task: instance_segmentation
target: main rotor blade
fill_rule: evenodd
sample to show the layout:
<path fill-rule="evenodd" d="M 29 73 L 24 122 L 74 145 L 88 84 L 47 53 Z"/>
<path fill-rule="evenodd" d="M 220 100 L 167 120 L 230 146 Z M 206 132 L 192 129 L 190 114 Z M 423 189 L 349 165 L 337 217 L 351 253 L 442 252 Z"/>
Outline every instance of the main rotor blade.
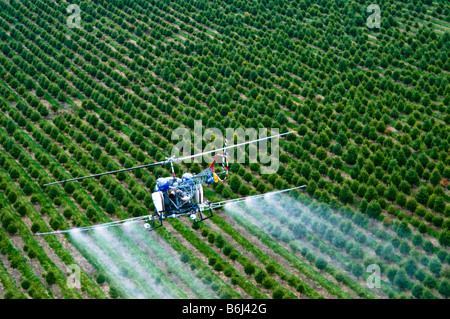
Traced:
<path fill-rule="evenodd" d="M 183 157 L 177 158 L 171 158 L 165 161 L 161 162 L 144 165 L 130 168 L 124 169 L 108 172 L 86 176 L 65 180 L 49 183 L 42 185 L 44 187 L 52 185 L 61 184 L 69 182 L 81 180 L 89 178 L 98 177 L 106 175 L 115 174 L 120 172 L 124 172 L 133 170 L 143 168 L 154 166 L 167 164 L 171 162 L 179 162 L 188 159 L 209 154 L 219 152 L 224 150 L 233 148 L 261 141 L 283 136 L 293 133 L 295 133 L 293 131 L 280 134 L 262 138 L 255 140 L 246 142 L 217 149 L 205 152 Z"/>
<path fill-rule="evenodd" d="M 225 147 L 205 152 L 192 155 L 178 158 L 175 158 L 174 161 L 181 161 L 192 158 L 218 152 L 229 149 L 249 144 L 278 137 L 284 136 L 295 132 L 292 131 L 280 134 L 262 138 L 242 143 Z"/>
<path fill-rule="evenodd" d="M 211 207 L 212 209 L 216 209 L 224 206 L 228 204 L 237 203 L 250 199 L 254 199 L 273 195 L 291 191 L 297 189 L 305 188 L 306 186 L 307 185 L 304 185 L 296 187 L 293 188 L 276 191 L 250 196 L 234 199 L 219 202 L 211 203 Z M 209 206 L 205 206 L 205 210 L 209 208 Z"/>
<path fill-rule="evenodd" d="M 163 165 L 169 163 L 168 161 L 163 161 L 165 162 L 160 162 L 149 164 L 144 165 L 130 168 L 113 171 L 97 174 L 86 176 L 71 179 L 65 180 L 49 183 L 42 185 L 43 187 L 52 185 L 65 183 L 73 181 L 83 180 L 84 179 L 102 176 L 111 174 L 115 174 L 120 172 L 124 172 L 133 170 L 143 168 L 160 165 Z"/>
<path fill-rule="evenodd" d="M 114 227 L 122 225 L 126 223 L 132 223 L 144 220 L 150 218 L 149 215 L 145 215 L 147 216 L 143 216 L 132 218 L 126 219 L 118 221 L 112 222 L 96 225 L 89 226 L 57 231 L 42 233 L 36 233 L 35 236 L 39 236 L 55 234 L 60 234 L 74 232 L 80 232 L 104 228 Z"/>

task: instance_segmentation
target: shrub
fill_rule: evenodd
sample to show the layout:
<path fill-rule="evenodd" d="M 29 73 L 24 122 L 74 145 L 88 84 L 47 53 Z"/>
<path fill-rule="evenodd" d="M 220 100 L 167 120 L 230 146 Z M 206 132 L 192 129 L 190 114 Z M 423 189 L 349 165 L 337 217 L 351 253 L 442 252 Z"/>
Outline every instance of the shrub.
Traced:
<path fill-rule="evenodd" d="M 395 276 L 394 279 L 394 284 L 398 286 L 400 289 L 401 290 L 406 290 L 410 288 L 411 282 L 407 277 L 404 271 L 403 270 L 399 270 Z"/>
<path fill-rule="evenodd" d="M 116 209 L 115 208 L 114 204 L 110 201 L 108 202 L 107 203 L 106 208 L 106 212 L 111 215 L 113 215 L 114 214 Z"/>
<path fill-rule="evenodd" d="M 33 223 L 31 229 L 32 232 L 35 233 L 39 232 L 40 230 L 40 225 L 36 223 Z"/>
<path fill-rule="evenodd" d="M 364 270 L 362 266 L 358 263 L 354 263 L 351 270 L 353 275 L 358 278 L 362 275 Z"/>
<path fill-rule="evenodd" d="M 200 229 L 200 223 L 198 222 L 193 221 L 192 223 L 192 227 L 195 231 L 196 230 Z"/>
<path fill-rule="evenodd" d="M 412 294 L 416 299 L 420 299 L 423 293 L 423 286 L 417 283 L 413 286 L 412 290 Z"/>
<path fill-rule="evenodd" d="M 425 278 L 424 282 L 425 287 L 432 289 L 438 288 L 437 287 L 438 283 L 436 279 L 430 275 L 427 275 Z"/>
<path fill-rule="evenodd" d="M 335 277 L 337 281 L 341 283 L 342 282 L 345 280 L 345 276 L 342 272 L 338 272 Z"/>
<path fill-rule="evenodd" d="M 275 299 L 283 299 L 284 295 L 284 293 L 282 289 L 280 288 L 276 288 L 278 289 L 275 289 L 272 295 L 272 298 Z"/>
<path fill-rule="evenodd" d="M 35 251 L 31 249 L 29 249 L 27 253 L 28 257 L 31 259 L 35 258 L 37 255 Z"/>
<path fill-rule="evenodd" d="M 217 259 L 213 257 L 211 257 L 210 259 L 209 257 L 208 263 L 210 266 L 214 266 L 217 262 Z"/>
<path fill-rule="evenodd" d="M 46 275 L 45 273 L 45 278 L 48 285 L 52 285 L 56 283 L 56 278 L 54 272 L 50 271 L 49 272 L 48 271 Z"/>
<path fill-rule="evenodd" d="M 244 272 L 248 275 L 250 276 L 254 274 L 255 270 L 255 266 L 251 263 L 250 262 L 248 263 L 244 266 Z"/>
<path fill-rule="evenodd" d="M 377 201 L 374 200 L 370 202 L 367 207 L 366 212 L 367 215 L 372 218 L 377 219 L 381 213 L 382 210 L 381 207 Z"/>
<path fill-rule="evenodd" d="M 9 193 L 7 197 L 9 202 L 12 204 L 14 204 L 16 202 L 17 198 L 17 193 L 13 191 Z"/>
<path fill-rule="evenodd" d="M 231 277 L 232 273 L 232 270 L 230 268 L 226 268 L 224 271 L 224 275 L 227 277 Z"/>
<path fill-rule="evenodd" d="M 432 220 L 433 225 L 439 228 L 440 227 L 441 227 L 443 222 L 443 218 L 440 216 L 437 215 L 433 217 Z"/>
<path fill-rule="evenodd" d="M 218 235 L 215 240 L 215 245 L 219 248 L 223 248 L 225 244 L 225 240 L 222 235 Z"/>
<path fill-rule="evenodd" d="M 109 291 L 109 296 L 113 299 L 115 299 L 119 297 L 119 294 L 117 288 L 113 287 L 115 286 L 110 286 Z"/>
<path fill-rule="evenodd" d="M 106 279 L 104 275 L 103 274 L 99 274 L 96 279 L 96 282 L 101 285 L 102 284 L 106 281 Z"/>
<path fill-rule="evenodd" d="M 223 269 L 223 265 L 220 263 L 216 263 L 214 266 L 214 270 L 218 272 L 222 271 Z"/>
<path fill-rule="evenodd" d="M 318 257 L 316 260 L 315 265 L 319 270 L 323 270 L 327 267 L 328 263 L 323 257 Z"/>
<path fill-rule="evenodd" d="M 228 246 L 228 245 L 223 248 L 223 253 L 225 256 L 229 256 L 231 254 L 232 250 L 231 246 Z"/>
<path fill-rule="evenodd" d="M 268 277 L 266 277 L 262 282 L 262 286 L 266 289 L 270 289 L 274 286 L 274 282 L 272 278 Z"/>
<path fill-rule="evenodd" d="M 229 256 L 230 259 L 234 261 L 238 258 L 238 253 L 234 251 L 232 251 Z"/>
<path fill-rule="evenodd" d="M 262 284 L 263 280 L 265 279 L 267 275 L 264 271 L 261 270 L 257 272 L 255 276 L 255 281 L 260 284 Z"/>
<path fill-rule="evenodd" d="M 28 290 L 30 288 L 31 284 L 30 285 L 29 281 L 25 280 L 23 282 L 22 280 L 21 286 L 24 290 Z"/>
<path fill-rule="evenodd" d="M 274 274 L 276 270 L 275 266 L 274 264 L 270 264 L 266 266 L 266 270 L 268 274 Z"/>
<path fill-rule="evenodd" d="M 303 294 L 305 291 L 305 287 L 303 283 L 299 283 L 296 289 L 299 293 Z"/>
<path fill-rule="evenodd" d="M 420 270 L 417 270 L 415 274 L 415 278 L 421 282 L 425 282 L 424 281 L 426 277 L 426 272 L 422 269 L 418 269 Z"/>
<path fill-rule="evenodd" d="M 53 217 L 50 221 L 50 226 L 51 226 L 53 230 L 58 230 L 60 226 L 60 222 L 56 219 L 53 219 Z"/>
<path fill-rule="evenodd" d="M 448 299 L 450 296 L 450 285 L 448 281 L 446 280 L 443 280 L 439 286 L 438 291 L 444 298 Z"/>
<path fill-rule="evenodd" d="M 212 244 L 213 242 L 214 244 L 215 238 L 215 234 L 213 233 L 209 233 L 207 237 L 208 242 Z"/>
<path fill-rule="evenodd" d="M 204 237 L 207 237 L 209 233 L 208 229 L 207 228 L 203 228 L 201 231 L 201 235 Z"/>
<path fill-rule="evenodd" d="M 10 235 L 13 235 L 18 232 L 16 231 L 18 230 L 16 225 L 13 223 L 12 223 L 8 225 L 7 230 Z"/>
<path fill-rule="evenodd" d="M 436 299 L 436 298 L 433 294 L 429 289 L 425 289 L 422 295 L 421 299 Z"/>
<path fill-rule="evenodd" d="M 70 220 L 73 214 L 73 212 L 70 208 L 66 208 L 65 210 L 64 208 L 63 215 L 63 216 Z"/>
<path fill-rule="evenodd" d="M 432 258 L 429 264 L 429 268 L 432 273 L 437 277 L 440 277 L 440 272 L 442 268 L 442 266 L 439 260 L 435 257 L 433 258 Z"/>
<path fill-rule="evenodd" d="M 189 263 L 190 261 L 190 256 L 185 252 L 183 252 L 180 257 L 180 260 L 184 263 Z"/>

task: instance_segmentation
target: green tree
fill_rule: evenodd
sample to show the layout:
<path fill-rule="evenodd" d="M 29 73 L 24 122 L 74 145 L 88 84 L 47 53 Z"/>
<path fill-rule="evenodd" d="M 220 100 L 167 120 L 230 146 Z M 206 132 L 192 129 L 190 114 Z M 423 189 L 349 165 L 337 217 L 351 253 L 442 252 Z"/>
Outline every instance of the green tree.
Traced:
<path fill-rule="evenodd" d="M 124 197 L 125 193 L 124 195 L 123 191 L 121 187 L 116 187 L 116 189 L 114 191 L 114 196 L 120 203 Z"/>
<path fill-rule="evenodd" d="M 400 206 L 404 207 L 407 201 L 407 199 L 405 195 L 401 193 L 397 195 L 396 199 L 396 203 Z"/>
<path fill-rule="evenodd" d="M 48 271 L 46 275 L 45 276 L 46 281 L 48 285 L 52 285 L 56 283 L 56 277 L 53 271 Z"/>
<path fill-rule="evenodd" d="M 266 270 L 268 274 L 274 274 L 276 270 L 275 265 L 273 264 L 269 264 L 266 266 Z"/>
<path fill-rule="evenodd" d="M 283 299 L 284 295 L 284 293 L 282 289 L 280 288 L 276 288 L 278 289 L 275 289 L 272 295 L 272 298 L 275 299 Z"/>
<path fill-rule="evenodd" d="M 216 263 L 214 266 L 214 270 L 218 272 L 222 271 L 224 267 L 223 267 L 222 263 Z"/>
<path fill-rule="evenodd" d="M 428 288 L 433 289 L 437 288 L 438 284 L 438 281 L 431 275 L 426 275 L 424 282 L 424 285 Z"/>
<path fill-rule="evenodd" d="M 418 185 L 418 184 L 420 180 L 419 176 L 416 170 L 415 169 L 411 169 L 407 171 L 405 175 L 405 179 L 409 184 L 414 185 Z"/>
<path fill-rule="evenodd" d="M 223 248 L 226 242 L 225 241 L 225 240 L 222 235 L 218 235 L 215 240 L 215 245 L 219 248 Z"/>
<path fill-rule="evenodd" d="M 262 285 L 265 289 L 272 289 L 272 288 L 274 285 L 274 280 L 272 278 L 268 277 L 267 277 L 263 280 Z"/>
<path fill-rule="evenodd" d="M 13 235 L 18 232 L 16 231 L 18 230 L 16 225 L 14 224 L 16 223 L 11 223 L 7 226 L 7 230 L 10 235 Z"/>
<path fill-rule="evenodd" d="M 435 257 L 433 257 L 430 262 L 429 264 L 429 268 L 432 273 L 437 277 L 440 277 L 440 272 L 442 268 L 442 266 L 439 260 Z"/>
<path fill-rule="evenodd" d="M 411 281 L 408 279 L 404 270 L 400 269 L 397 273 L 394 278 L 394 284 L 402 290 L 408 290 L 411 285 Z"/>
<path fill-rule="evenodd" d="M 352 191 L 348 185 L 344 185 L 339 193 L 339 198 L 342 203 L 347 204 L 353 204 L 353 200 L 354 200 Z"/>
<path fill-rule="evenodd" d="M 352 266 L 351 270 L 353 275 L 358 278 L 362 276 L 364 270 L 361 264 L 357 263 L 353 263 Z"/>
<path fill-rule="evenodd" d="M 228 245 L 223 248 L 223 252 L 225 256 L 229 256 L 232 251 L 232 250 L 231 246 Z"/>
<path fill-rule="evenodd" d="M 212 244 L 213 243 L 215 242 L 215 238 L 216 238 L 215 234 L 211 232 L 212 233 L 209 233 L 207 238 L 208 242 Z"/>
<path fill-rule="evenodd" d="M 379 217 L 382 211 L 381 207 L 377 201 L 373 200 L 368 205 L 366 210 L 366 214 L 370 217 L 376 219 Z"/>
<path fill-rule="evenodd" d="M 213 266 L 217 263 L 217 259 L 213 257 L 210 257 L 208 261 L 208 265 Z"/>
<path fill-rule="evenodd" d="M 40 231 L 40 225 L 37 223 L 33 223 L 31 229 L 32 232 L 35 233 L 36 233 Z"/>
<path fill-rule="evenodd" d="M 115 299 L 119 297 L 119 294 L 117 288 L 113 287 L 115 286 L 110 286 L 109 291 L 109 296 L 113 299 Z"/>
<path fill-rule="evenodd" d="M 244 266 L 244 272 L 248 275 L 250 276 L 254 274 L 255 270 L 255 268 L 253 264 L 249 262 Z"/>
<path fill-rule="evenodd" d="M 190 261 L 190 256 L 185 252 L 183 252 L 180 257 L 180 260 L 184 263 L 189 263 Z"/>
<path fill-rule="evenodd" d="M 354 146 L 350 146 L 345 156 L 345 160 L 349 165 L 353 165 L 357 162 L 356 161 L 358 154 L 358 149 Z"/>
<path fill-rule="evenodd" d="M 246 196 L 248 195 L 250 190 L 248 186 L 243 183 L 241 183 L 240 188 L 239 186 L 238 193 L 242 196 Z"/>
<path fill-rule="evenodd" d="M 306 189 L 307 192 L 312 196 L 315 192 L 317 189 L 317 183 L 316 185 L 315 181 L 310 181 L 307 186 Z"/>
<path fill-rule="evenodd" d="M 319 270 L 323 270 L 327 267 L 328 263 L 323 257 L 318 257 L 316 260 L 315 265 Z"/>
<path fill-rule="evenodd" d="M 413 286 L 412 290 L 412 294 L 416 299 L 420 299 L 423 293 L 423 286 L 421 284 L 417 283 Z"/>
<path fill-rule="evenodd" d="M 442 178 L 442 177 L 438 169 L 436 168 L 435 168 L 432 173 L 429 180 L 433 186 L 435 186 L 439 183 Z"/>
<path fill-rule="evenodd" d="M 267 275 L 264 271 L 261 270 L 257 272 L 255 276 L 255 281 L 260 284 L 262 284 L 263 280 L 265 279 Z"/>
<path fill-rule="evenodd" d="M 439 286 L 438 291 L 444 298 L 448 299 L 450 296 L 450 285 L 448 281 L 447 280 L 443 280 Z"/>
<path fill-rule="evenodd" d="M 102 274 L 98 274 L 97 279 L 96 277 L 96 282 L 101 285 L 102 284 L 106 281 L 106 277 Z"/>
<path fill-rule="evenodd" d="M 433 294 L 429 289 L 425 289 L 422 295 L 421 299 L 436 299 L 436 298 Z"/>
<path fill-rule="evenodd" d="M 115 207 L 113 203 L 114 202 L 109 201 L 106 206 L 106 212 L 111 215 L 113 215 L 115 212 Z"/>
<path fill-rule="evenodd" d="M 439 235 L 439 242 L 442 246 L 446 247 L 450 246 L 450 230 L 442 230 Z"/>
<path fill-rule="evenodd" d="M 428 201 L 429 197 L 429 194 L 426 188 L 427 187 L 420 187 L 416 194 L 415 193 L 415 197 L 417 201 L 418 202 L 423 205 L 426 205 Z"/>
<path fill-rule="evenodd" d="M 392 202 L 396 199 L 397 191 L 397 190 L 394 185 L 391 184 L 384 193 L 385 198 L 391 202 Z"/>
<path fill-rule="evenodd" d="M 238 176 L 236 175 L 232 175 L 229 181 L 229 184 L 231 189 L 234 193 L 238 193 L 239 189 L 241 185 L 241 182 Z"/>
<path fill-rule="evenodd" d="M 417 264 L 414 258 L 411 257 L 406 260 L 404 268 L 409 277 L 413 277 L 416 272 L 418 268 Z"/>
<path fill-rule="evenodd" d="M 411 249 L 411 248 L 406 241 L 402 241 L 402 242 L 399 247 L 400 253 L 404 255 L 408 255 Z"/>
<path fill-rule="evenodd" d="M 445 199 L 441 196 L 440 196 L 435 200 L 434 205 L 434 207 L 433 207 L 436 212 L 443 213 L 445 209 L 446 205 L 445 203 Z"/>

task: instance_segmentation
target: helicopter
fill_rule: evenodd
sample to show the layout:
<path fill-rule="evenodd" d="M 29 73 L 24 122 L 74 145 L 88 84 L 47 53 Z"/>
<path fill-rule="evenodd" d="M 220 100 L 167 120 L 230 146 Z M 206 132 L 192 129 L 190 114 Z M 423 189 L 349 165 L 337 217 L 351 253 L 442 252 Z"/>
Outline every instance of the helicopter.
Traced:
<path fill-rule="evenodd" d="M 227 150 L 230 149 L 261 141 L 284 136 L 294 132 L 288 132 L 280 134 L 266 137 L 230 146 L 227 146 L 226 140 L 223 148 L 213 150 L 188 156 L 180 157 L 167 157 L 165 161 L 159 162 L 123 169 L 75 178 L 44 184 L 43 187 L 77 181 L 139 169 L 170 164 L 172 176 L 157 178 L 155 187 L 151 195 L 155 210 L 153 214 L 115 221 L 97 225 L 88 226 L 35 234 L 37 236 L 55 234 L 59 234 L 119 226 L 128 223 L 143 222 L 144 229 L 151 231 L 163 226 L 163 220 L 167 218 L 177 218 L 185 215 L 189 215 L 191 220 L 197 223 L 212 217 L 213 215 L 213 210 L 232 203 L 237 203 L 245 200 L 258 198 L 273 194 L 288 192 L 297 189 L 305 188 L 305 185 L 287 189 L 212 203 L 205 198 L 203 188 L 204 183 L 214 183 L 223 182 L 227 179 L 229 171 L 228 158 Z M 181 178 L 176 176 L 173 164 L 179 162 L 189 159 L 215 153 L 212 163 L 204 170 L 197 174 L 188 173 L 184 173 Z M 216 173 L 215 167 L 216 161 L 222 157 L 222 172 Z M 223 179 L 219 176 L 224 175 Z"/>

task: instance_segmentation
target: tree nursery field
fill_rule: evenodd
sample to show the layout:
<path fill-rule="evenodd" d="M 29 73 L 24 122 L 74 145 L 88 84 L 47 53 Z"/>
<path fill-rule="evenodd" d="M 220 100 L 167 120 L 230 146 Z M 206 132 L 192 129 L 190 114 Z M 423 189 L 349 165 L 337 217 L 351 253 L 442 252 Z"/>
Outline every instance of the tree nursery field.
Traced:
<path fill-rule="evenodd" d="M 450 295 L 450 2 L 443 0 L 366 1 L 362 0 L 252 0 L 83 0 L 0 0 L 0 298 L 58 299 L 63 298 L 212 298 L 367 299 L 380 298 L 447 299 Z M 186 217 L 164 220 L 164 226 L 150 232 L 136 224 L 81 233 L 35 236 L 39 233 L 93 225 L 147 215 L 155 211 L 151 193 L 159 176 L 171 176 L 170 167 L 158 166 L 46 187 L 46 183 L 164 161 L 176 143 L 172 134 L 177 127 L 192 131 L 200 121 L 203 133 L 207 128 L 229 129 L 278 129 L 280 133 L 295 131 L 279 140 L 279 165 L 276 172 L 264 175 L 261 163 L 230 161 L 230 175 L 226 181 L 205 186 L 205 197 L 214 202 L 307 185 L 305 189 L 225 206 L 207 220 L 196 224 Z M 209 166 L 204 160 L 199 163 L 174 163 L 175 174 L 198 173 Z"/>

